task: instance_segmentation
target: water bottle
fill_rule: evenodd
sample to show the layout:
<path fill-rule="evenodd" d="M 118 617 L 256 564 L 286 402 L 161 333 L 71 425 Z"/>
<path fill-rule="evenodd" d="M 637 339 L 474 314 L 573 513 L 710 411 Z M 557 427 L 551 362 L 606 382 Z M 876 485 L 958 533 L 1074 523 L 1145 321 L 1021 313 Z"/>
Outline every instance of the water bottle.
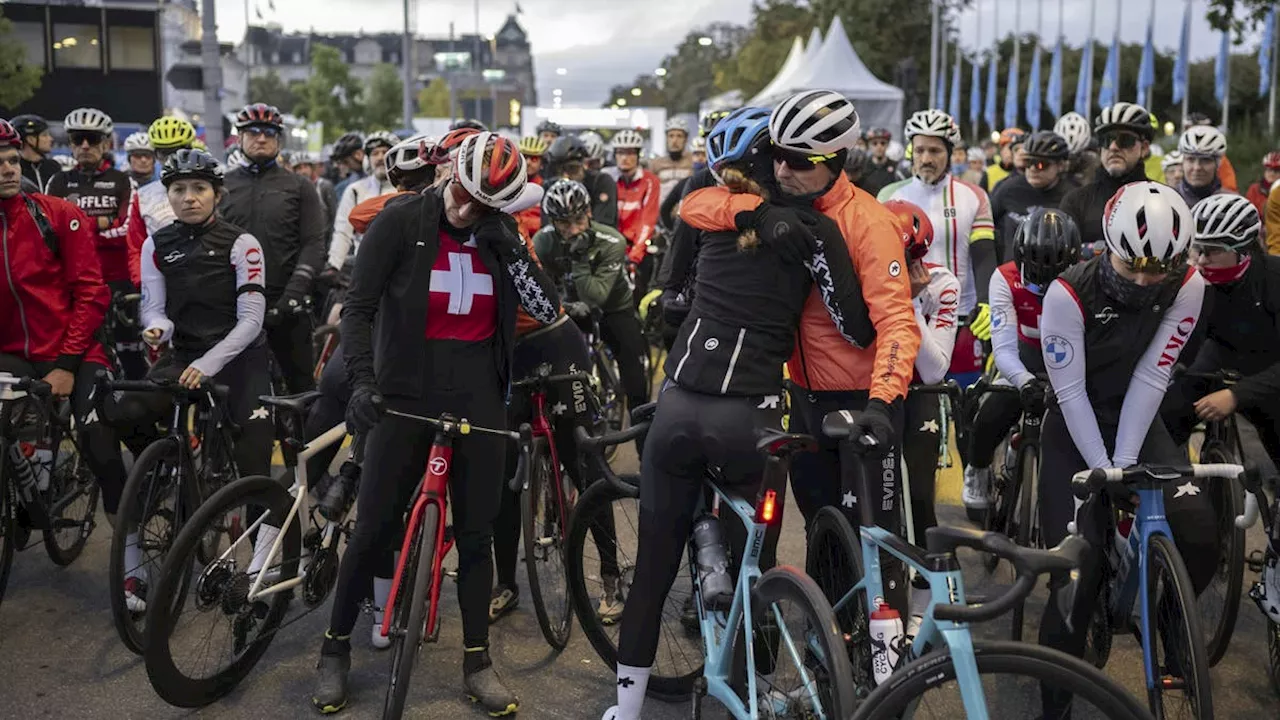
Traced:
<path fill-rule="evenodd" d="M 878 685 L 888 679 L 899 661 L 900 649 L 904 633 L 903 622 L 898 612 L 881 601 L 876 611 L 872 613 L 869 624 L 869 628 L 872 654 L 872 665 L 874 681 Z"/>
<path fill-rule="evenodd" d="M 38 489 L 43 493 L 48 489 L 52 472 L 54 468 L 54 454 L 51 448 L 42 444 L 34 447 L 31 457 L 31 461 L 36 476 Z"/>
<path fill-rule="evenodd" d="M 36 496 L 37 488 L 37 481 L 30 463 L 21 448 L 19 443 L 12 441 L 9 445 L 9 457 L 20 494 L 24 501 L 28 503 L 33 502 Z"/>
<path fill-rule="evenodd" d="M 695 522 L 693 528 L 693 538 L 696 554 L 702 602 L 704 607 L 713 610 L 728 610 L 732 604 L 734 589 L 734 583 L 729 571 L 728 551 L 724 539 L 722 528 L 717 518 L 711 515 L 704 515 Z"/>

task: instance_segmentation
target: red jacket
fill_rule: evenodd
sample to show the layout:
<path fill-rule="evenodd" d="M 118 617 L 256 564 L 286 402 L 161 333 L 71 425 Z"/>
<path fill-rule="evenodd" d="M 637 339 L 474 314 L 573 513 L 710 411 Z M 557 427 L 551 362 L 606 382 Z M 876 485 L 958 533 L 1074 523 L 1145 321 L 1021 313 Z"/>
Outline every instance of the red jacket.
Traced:
<path fill-rule="evenodd" d="M 627 257 L 632 261 L 637 263 L 643 260 L 648 242 L 652 239 L 659 217 L 661 190 L 660 183 L 657 176 L 641 168 L 637 168 L 635 176 L 630 180 L 620 176 L 617 182 L 618 229 L 627 239 L 631 247 Z"/>
<path fill-rule="evenodd" d="M 1251 184 L 1248 188 L 1246 193 L 1246 197 L 1255 207 L 1258 211 L 1260 217 L 1265 217 L 1266 206 L 1270 188 L 1264 186 L 1264 181 L 1260 181 Z"/>
<path fill-rule="evenodd" d="M 74 371 L 82 360 L 108 365 L 107 354 L 93 335 L 102 324 L 110 301 L 110 293 L 103 280 L 97 248 L 97 236 L 93 222 L 74 205 L 63 200 L 40 194 L 29 195 L 43 211 L 58 238 L 57 256 L 49 249 L 21 194 L 0 202 L 0 262 L 4 267 L 8 281 L 0 293 L 0 353 L 12 354 L 32 362 L 55 362 L 59 368 Z"/>
<path fill-rule="evenodd" d="M 141 213 L 138 193 L 134 191 L 130 204 L 130 209 L 128 215 L 126 241 L 128 253 L 129 277 L 134 286 L 138 288 L 142 288 L 140 269 L 140 261 L 141 249 L 148 236 L 146 223 Z"/>
<path fill-rule="evenodd" d="M 520 211 L 515 214 L 522 235 L 527 240 L 537 233 L 542 228 L 540 203 Z M 529 182 L 539 185 L 543 185 L 541 177 L 537 176 L 529 177 Z"/>

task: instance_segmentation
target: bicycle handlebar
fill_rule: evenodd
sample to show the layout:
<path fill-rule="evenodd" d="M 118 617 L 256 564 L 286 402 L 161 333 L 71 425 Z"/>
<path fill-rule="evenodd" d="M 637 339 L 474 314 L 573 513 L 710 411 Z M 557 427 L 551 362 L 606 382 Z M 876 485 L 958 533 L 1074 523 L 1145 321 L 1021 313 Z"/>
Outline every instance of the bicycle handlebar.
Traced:
<path fill-rule="evenodd" d="M 580 372 L 555 375 L 536 375 L 516 381 L 511 383 L 511 388 L 516 389 L 537 386 L 551 385 L 570 382 L 590 382 L 592 376 L 588 373 Z"/>
<path fill-rule="evenodd" d="M 224 400 L 229 396 L 230 390 L 229 386 L 205 379 L 198 388 L 189 388 L 181 384 L 176 380 L 156 380 L 152 379 L 136 380 L 115 380 L 107 379 L 105 373 L 100 372 L 98 382 L 109 391 L 142 392 L 153 392 L 164 393 L 176 396 L 186 396 L 192 393 L 209 392 Z"/>
<path fill-rule="evenodd" d="M 521 435 L 517 432 L 505 430 L 500 430 L 473 425 L 465 418 L 455 418 L 446 415 L 441 418 L 435 418 L 394 410 L 388 408 L 385 412 L 390 415 L 415 420 L 429 425 L 450 435 L 463 436 L 473 433 L 500 437 L 515 441 L 521 441 Z"/>
<path fill-rule="evenodd" d="M 1165 483 L 1187 478 L 1216 478 L 1227 480 L 1243 476 L 1245 471 L 1242 465 L 1228 463 L 1164 466 L 1151 464 L 1140 464 L 1124 468 L 1096 468 L 1075 473 L 1071 482 L 1077 513 L 1084 502 L 1107 484 L 1121 484 L 1134 482 L 1143 478 Z M 1235 519 L 1236 527 L 1248 527 L 1250 511 L 1248 500 L 1254 498 L 1251 492 L 1246 498 L 1246 512 Z M 1068 532 L 1073 535 L 1079 530 L 1074 520 L 1068 523 Z M 1258 511 L 1254 500 L 1253 514 L 1255 520 Z"/>
<path fill-rule="evenodd" d="M 603 455 L 603 448 L 616 445 L 634 440 L 648 431 L 651 422 L 642 422 L 620 432 L 593 437 L 581 426 L 575 427 L 574 434 L 579 452 L 589 454 L 601 472 L 604 479 L 616 488 L 627 490 L 635 490 L 615 474 L 610 465 Z"/>
<path fill-rule="evenodd" d="M 6 373 L 0 373 L 0 385 L 5 385 L 12 390 L 25 392 L 38 397 L 47 397 L 51 395 L 51 386 L 46 381 L 28 377 L 21 377 Z"/>
<path fill-rule="evenodd" d="M 934 615 L 936 619 L 968 623 L 989 621 L 1006 613 L 1016 604 L 1023 601 L 1033 589 L 1039 576 L 1048 573 L 1059 579 L 1065 574 L 1073 584 L 1078 576 L 1076 571 L 1088 549 L 1088 543 L 1081 537 L 1070 535 L 1055 548 L 1043 550 L 1019 546 L 1003 534 L 960 528 L 947 528 L 934 534 L 935 528 L 930 528 L 930 546 L 935 546 L 935 540 L 945 534 L 946 544 L 953 548 L 963 546 L 990 553 L 1010 561 L 1017 571 L 1017 579 L 1010 589 L 994 600 L 975 604 L 946 604 L 934 606 Z M 1074 586 L 1067 595 L 1068 602 L 1074 602 Z"/>

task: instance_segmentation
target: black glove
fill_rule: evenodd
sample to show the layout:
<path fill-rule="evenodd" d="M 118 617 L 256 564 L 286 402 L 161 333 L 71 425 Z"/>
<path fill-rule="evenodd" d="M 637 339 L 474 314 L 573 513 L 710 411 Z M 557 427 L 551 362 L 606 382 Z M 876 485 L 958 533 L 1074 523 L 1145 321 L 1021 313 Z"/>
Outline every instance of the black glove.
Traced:
<path fill-rule="evenodd" d="M 568 250 L 568 254 L 570 258 L 579 258 L 586 254 L 590 247 L 591 243 L 591 231 L 589 230 L 570 239 L 567 244 Z"/>
<path fill-rule="evenodd" d="M 816 244 L 811 222 L 806 223 L 795 209 L 763 203 L 753 211 L 742 212 L 735 215 L 735 224 L 739 232 L 754 228 L 761 242 L 771 245 L 787 262 L 803 264 L 811 260 Z"/>
<path fill-rule="evenodd" d="M 305 310 L 305 296 L 295 296 L 286 290 L 285 294 L 277 301 L 276 305 L 271 309 L 275 311 L 274 323 L 268 323 L 272 325 L 278 324 L 283 321 L 288 317 L 301 313 Z M 269 311 L 268 315 L 272 315 Z"/>
<path fill-rule="evenodd" d="M 1037 378 L 1033 378 L 1020 387 L 1020 398 L 1023 409 L 1028 414 L 1034 416 L 1042 416 L 1045 411 L 1045 383 Z"/>
<path fill-rule="evenodd" d="M 353 390 L 347 408 L 345 418 L 348 434 L 363 433 L 373 428 L 380 420 L 383 414 L 383 399 L 374 385 L 366 383 L 356 386 Z"/>
<path fill-rule="evenodd" d="M 566 302 L 563 306 L 566 313 L 569 317 L 575 320 L 582 320 L 590 318 L 591 314 L 590 306 L 582 302 Z"/>
<path fill-rule="evenodd" d="M 340 270 L 332 266 L 327 266 L 318 276 L 316 281 L 319 286 L 323 288 L 330 289 L 340 286 Z"/>
<path fill-rule="evenodd" d="M 478 243 L 488 246 L 501 260 L 511 260 L 516 258 L 525 247 L 518 230 L 517 221 L 511 215 L 501 212 L 491 212 L 481 218 L 476 224 L 473 232 Z"/>
<path fill-rule="evenodd" d="M 851 436 L 856 442 L 864 436 L 870 436 L 876 440 L 877 446 L 881 451 L 888 452 L 895 444 L 895 435 L 889 407 L 881 400 L 873 398 L 869 400 L 866 407 L 858 416 L 852 428 Z"/>
<path fill-rule="evenodd" d="M 673 291 L 667 291 L 662 294 L 661 304 L 663 319 L 667 326 L 671 328 L 679 328 L 687 316 L 690 310 L 690 304 L 682 299 L 680 295 Z"/>

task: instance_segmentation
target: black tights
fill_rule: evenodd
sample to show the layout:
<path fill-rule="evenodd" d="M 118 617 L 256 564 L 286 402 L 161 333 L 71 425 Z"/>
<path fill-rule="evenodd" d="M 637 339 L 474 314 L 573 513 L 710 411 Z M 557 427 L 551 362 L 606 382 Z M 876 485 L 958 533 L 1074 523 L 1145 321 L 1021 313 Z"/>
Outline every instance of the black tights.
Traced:
<path fill-rule="evenodd" d="M 948 429 L 940 424 L 940 398 L 933 394 L 916 393 L 908 396 L 904 404 L 903 460 L 907 470 L 915 545 L 925 546 L 925 530 L 938 524 L 935 509 L 936 491 L 936 478 L 940 449 L 940 438 L 944 436 Z"/>

